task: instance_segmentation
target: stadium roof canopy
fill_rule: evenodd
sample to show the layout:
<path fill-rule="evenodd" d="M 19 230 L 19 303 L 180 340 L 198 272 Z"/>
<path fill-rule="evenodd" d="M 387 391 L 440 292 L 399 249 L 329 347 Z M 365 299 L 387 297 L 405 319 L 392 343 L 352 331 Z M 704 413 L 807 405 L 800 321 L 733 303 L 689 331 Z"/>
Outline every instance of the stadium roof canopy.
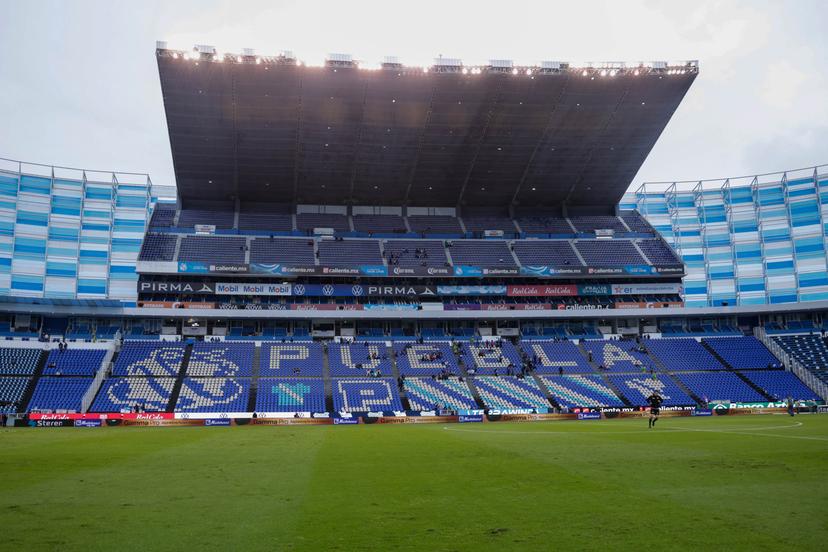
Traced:
<path fill-rule="evenodd" d="M 602 64 L 584 68 L 549 62 L 533 67 L 517 67 L 506 61 L 468 68 L 458 60 L 436 59 L 434 67 L 406 67 L 392 60 L 373 70 L 362 68 L 347 56 L 335 56 L 320 67 L 309 67 L 291 56 L 261 57 L 249 52 L 239 55 L 217 54 L 210 46 L 182 52 L 159 47 L 157 57 L 179 195 L 184 206 L 196 200 L 326 204 L 441 206 L 614 206 L 620 199 L 697 75 L 697 63 Z"/>

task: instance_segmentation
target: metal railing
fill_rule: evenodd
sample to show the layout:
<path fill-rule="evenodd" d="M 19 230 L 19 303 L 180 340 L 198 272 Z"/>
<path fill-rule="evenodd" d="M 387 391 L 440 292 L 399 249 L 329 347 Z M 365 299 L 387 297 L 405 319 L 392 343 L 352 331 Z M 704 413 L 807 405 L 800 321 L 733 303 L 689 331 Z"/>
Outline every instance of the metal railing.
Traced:
<path fill-rule="evenodd" d="M 777 342 L 772 339 L 762 327 L 756 327 L 753 331 L 754 334 L 774 355 L 782 361 L 785 368 L 793 373 L 801 380 L 820 396 L 823 400 L 828 401 L 828 385 L 818 378 L 795 358 L 785 351 Z"/>

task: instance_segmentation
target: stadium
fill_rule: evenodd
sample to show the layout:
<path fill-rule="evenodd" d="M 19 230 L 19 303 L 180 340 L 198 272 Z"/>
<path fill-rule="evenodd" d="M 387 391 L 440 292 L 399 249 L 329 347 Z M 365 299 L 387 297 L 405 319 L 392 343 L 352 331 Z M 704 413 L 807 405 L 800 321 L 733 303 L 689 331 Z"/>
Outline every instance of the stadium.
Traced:
<path fill-rule="evenodd" d="M 817 546 L 825 542 L 828 376 L 828 165 L 713 180 L 633 183 L 640 169 L 704 68 L 698 61 L 519 64 L 502 58 L 475 65 L 441 55 L 422 67 L 389 56 L 376 66 L 342 53 L 314 65 L 287 51 L 271 55 L 198 45 L 181 49 L 159 41 L 154 52 L 176 183 L 154 183 L 150 175 L 0 159 L 0 465 L 5 469 L 0 494 L 6 549 L 432 549 L 589 549 Z"/>

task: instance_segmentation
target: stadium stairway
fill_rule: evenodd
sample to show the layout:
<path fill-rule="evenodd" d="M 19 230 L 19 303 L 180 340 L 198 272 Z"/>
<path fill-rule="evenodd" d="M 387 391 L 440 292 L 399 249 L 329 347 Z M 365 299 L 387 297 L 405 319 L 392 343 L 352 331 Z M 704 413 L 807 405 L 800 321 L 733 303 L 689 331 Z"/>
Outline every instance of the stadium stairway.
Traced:
<path fill-rule="evenodd" d="M 701 341 L 702 346 L 708 350 L 727 370 L 736 374 L 743 382 L 770 402 L 774 401 L 774 398 L 767 394 L 762 388 L 758 386 L 739 371 L 735 370 L 733 366 L 726 361 L 719 353 L 704 340 Z"/>
<path fill-rule="evenodd" d="M 386 346 L 386 352 L 389 357 L 395 384 L 400 381 L 400 373 L 397 364 L 397 360 L 394 354 L 393 346 Z M 401 403 L 404 410 L 412 410 L 404 385 L 403 387 L 398 387 Z"/>
<path fill-rule="evenodd" d="M 257 395 L 259 375 L 260 375 L 261 345 L 254 347 L 253 365 L 252 370 L 251 384 L 247 409 L 248 412 L 255 412 L 256 408 Z"/>
<path fill-rule="evenodd" d="M 327 343 L 323 343 L 323 377 L 325 397 L 325 407 L 328 412 L 335 412 L 333 397 L 333 390 L 332 381 L 330 373 L 329 350 Z"/>
<path fill-rule="evenodd" d="M 117 360 L 120 354 L 120 347 L 117 347 L 112 357 L 109 362 L 106 377 L 111 377 L 112 373 L 112 367 L 114 367 Z M 89 404 L 91 409 L 91 405 L 93 405 L 98 398 L 98 396 L 104 387 L 104 379 L 98 386 L 93 397 Z M 88 407 L 86 411 L 90 410 Z"/>
<path fill-rule="evenodd" d="M 550 392 L 548 388 L 542 378 L 535 374 L 532 374 L 531 377 L 533 378 L 540 389 L 544 394 L 546 398 L 552 405 L 556 410 L 561 410 L 561 406 Z"/>
<path fill-rule="evenodd" d="M 174 412 L 185 376 L 193 349 L 193 343 L 188 343 L 185 348 L 180 370 L 177 377 L 170 395 L 170 401 L 166 410 L 168 412 Z"/>
<path fill-rule="evenodd" d="M 467 384 L 471 392 L 476 404 L 479 409 L 484 410 L 486 409 L 485 403 L 483 401 L 475 382 L 473 377 L 467 376 L 463 376 L 464 380 Z"/>
<path fill-rule="evenodd" d="M 611 389 L 626 406 L 630 407 L 634 406 L 609 377 L 605 371 L 600 370 L 597 363 L 593 360 L 589 360 L 589 356 L 588 352 L 584 346 L 581 339 L 578 344 L 578 348 L 594 371 L 600 375 L 605 385 Z"/>
<path fill-rule="evenodd" d="M 23 412 L 27 408 L 31 400 L 38 382 L 45 368 L 48 355 L 48 350 L 41 350 L 37 365 L 27 387 L 22 396 L 18 404 L 18 410 Z"/>
<path fill-rule="evenodd" d="M 652 360 L 654 366 L 661 372 L 667 375 L 678 387 L 698 404 L 702 403 L 701 398 L 692 391 L 675 375 L 667 370 L 665 366 L 657 356 L 651 353 L 649 349 L 646 345 L 646 339 L 643 342 L 648 357 Z"/>

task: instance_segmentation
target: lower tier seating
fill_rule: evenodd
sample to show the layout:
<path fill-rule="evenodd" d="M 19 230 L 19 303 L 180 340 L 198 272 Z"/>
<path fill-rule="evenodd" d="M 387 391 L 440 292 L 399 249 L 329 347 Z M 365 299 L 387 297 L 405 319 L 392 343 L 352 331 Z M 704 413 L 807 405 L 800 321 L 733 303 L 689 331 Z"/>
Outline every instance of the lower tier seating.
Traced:
<path fill-rule="evenodd" d="M 114 364 L 113 375 L 118 376 L 164 376 L 173 377 L 177 376 L 181 368 L 184 354 L 184 343 L 129 341 L 123 345 Z"/>
<path fill-rule="evenodd" d="M 733 368 L 737 370 L 773 368 L 781 367 L 781 362 L 754 336 L 737 336 L 735 337 L 720 337 L 703 339 L 704 343 L 714 350 L 719 356 Z"/>
<path fill-rule="evenodd" d="M 79 377 L 40 377 L 28 407 L 28 411 L 44 411 L 51 410 L 80 411 L 83 397 L 93 381 L 93 378 Z"/>
<path fill-rule="evenodd" d="M 686 373 L 678 375 L 679 379 L 697 396 L 704 400 L 706 397 L 708 401 L 723 400 L 729 400 L 743 402 L 763 402 L 768 400 L 747 384 L 733 372 L 707 372 L 705 373 Z"/>
<path fill-rule="evenodd" d="M 309 342 L 301 343 L 296 342 L 292 343 L 262 344 L 260 360 L 260 376 L 323 376 L 323 352 L 321 344 Z"/>
<path fill-rule="evenodd" d="M 187 376 L 225 377 L 252 376 L 255 347 L 253 343 L 219 343 L 197 342 L 194 346 L 187 367 Z"/>
<path fill-rule="evenodd" d="M 401 411 L 402 407 L 396 385 L 393 379 L 389 378 L 335 378 L 332 384 L 332 390 L 335 410 L 341 412 L 384 411 Z"/>
<path fill-rule="evenodd" d="M 174 377 L 115 377 L 104 381 L 90 409 L 91 412 L 119 412 L 123 410 L 132 410 L 137 406 L 141 407 L 141 411 L 152 412 L 166 411 L 168 406 L 175 381 Z"/>
<path fill-rule="evenodd" d="M 443 380 L 422 377 L 420 378 L 409 378 L 404 381 L 404 388 L 412 410 L 438 410 L 442 409 L 461 410 L 469 410 L 478 408 L 471 392 L 466 382 L 454 378 Z"/>
<path fill-rule="evenodd" d="M 541 378 L 551 394 L 562 407 L 572 408 L 579 407 L 621 407 L 625 404 L 604 381 L 599 375 L 566 375 L 564 376 L 542 376 Z"/>
<path fill-rule="evenodd" d="M 784 400 L 789 397 L 795 400 L 820 400 L 820 397 L 801 381 L 796 375 L 791 372 L 779 370 L 763 370 L 761 371 L 744 371 L 740 373 L 745 376 L 769 395 L 778 400 Z"/>
<path fill-rule="evenodd" d="M 392 364 L 388 356 L 388 350 L 384 343 L 375 343 L 362 342 L 353 344 L 343 343 L 330 343 L 329 348 L 329 365 L 331 377 L 358 377 L 372 375 L 377 372 L 383 376 L 393 376 Z"/>
<path fill-rule="evenodd" d="M 175 412 L 243 412 L 247 411 L 250 388 L 250 378 L 228 378 L 224 377 L 210 378 L 198 378 L 186 377 L 183 382 L 175 408 Z"/>
<path fill-rule="evenodd" d="M 522 341 L 521 346 L 535 367 L 535 372 L 539 374 L 558 374 L 560 370 L 565 374 L 595 372 L 587 360 L 575 344 L 569 341 L 558 342 L 545 340 L 546 341 Z"/>
<path fill-rule="evenodd" d="M 550 405 L 545 396 L 532 378 L 521 379 L 516 377 L 504 376 L 493 377 L 489 376 L 480 376 L 473 380 L 484 403 L 488 408 L 503 409 L 524 409 L 528 408 L 547 409 Z"/>
<path fill-rule="evenodd" d="M 41 349 L 23 348 L 5 348 L 0 348 L 0 374 L 5 375 L 29 375 L 34 374 L 41 354 Z"/>
<path fill-rule="evenodd" d="M 76 349 L 70 349 L 63 351 L 53 349 L 49 353 L 43 373 L 46 375 L 65 375 L 94 376 L 100 368 L 106 352 L 102 350 Z"/>
<path fill-rule="evenodd" d="M 325 412 L 325 396 L 324 383 L 322 379 L 303 378 L 260 378 L 258 382 L 256 398 L 256 412 Z"/>
<path fill-rule="evenodd" d="M 799 362 L 807 369 L 813 373 L 824 382 L 828 383 L 828 347 L 824 339 L 817 335 L 793 335 L 791 336 L 774 336 L 773 340 L 777 342 L 783 350 Z"/>
<path fill-rule="evenodd" d="M 473 369 L 475 375 L 513 375 L 519 371 L 522 364 L 520 356 L 512 343 L 506 340 L 497 342 L 491 342 L 463 343 L 461 347 L 464 368 L 470 373 Z"/>
<path fill-rule="evenodd" d="M 408 377 L 439 375 L 445 373 L 457 375 L 462 374 L 458 366 L 456 357 L 453 352 L 450 344 L 445 342 L 427 342 L 422 344 L 414 343 L 402 343 L 398 342 L 393 344 L 399 373 Z"/>
<path fill-rule="evenodd" d="M 20 402 L 30 382 L 30 378 L 24 377 L 0 377 L 0 413 L 15 413 L 23 409 Z"/>
<path fill-rule="evenodd" d="M 688 395 L 668 376 L 664 374 L 657 374 L 653 376 L 645 375 L 638 376 L 612 375 L 608 376 L 612 382 L 627 399 L 635 406 L 647 406 L 646 399 L 655 391 L 662 397 L 664 406 L 690 406 L 695 405 L 695 401 Z"/>

